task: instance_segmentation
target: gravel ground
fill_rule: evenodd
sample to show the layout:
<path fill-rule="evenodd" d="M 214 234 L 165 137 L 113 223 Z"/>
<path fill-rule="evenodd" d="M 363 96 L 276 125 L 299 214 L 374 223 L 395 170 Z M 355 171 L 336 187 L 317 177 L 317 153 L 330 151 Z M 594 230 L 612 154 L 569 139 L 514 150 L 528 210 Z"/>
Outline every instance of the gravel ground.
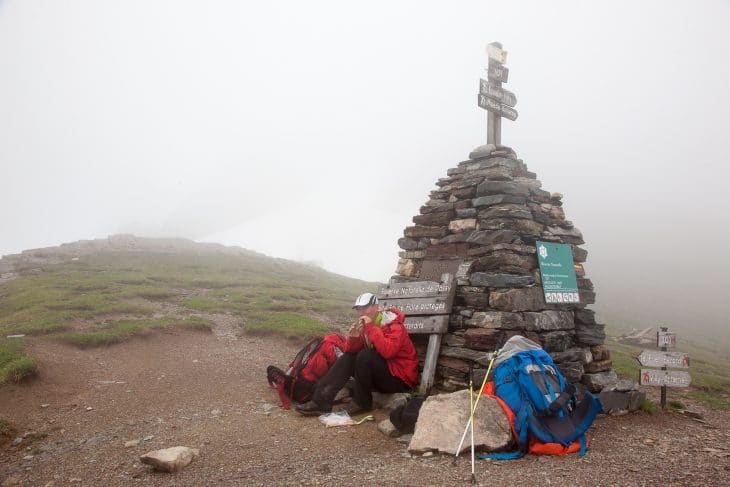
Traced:
<path fill-rule="evenodd" d="M 410 456 L 405 445 L 380 434 L 375 423 L 386 417 L 386 411 L 375 411 L 376 421 L 352 427 L 326 428 L 317 421 L 279 408 L 276 394 L 265 382 L 265 367 L 270 364 L 285 365 L 298 349 L 297 344 L 275 337 L 236 336 L 221 315 L 220 329 L 213 333 L 167 330 L 106 348 L 81 350 L 40 338 L 29 342 L 29 352 L 40 361 L 39 377 L 26 384 L 0 387 L 0 417 L 12 422 L 22 440 L 0 445 L 0 485 L 166 485 L 413 485 L 469 484 L 470 463 L 466 455 L 456 461 L 449 455 Z M 727 485 L 730 477 L 730 412 L 708 410 L 686 398 L 680 398 L 700 419 L 677 413 L 649 415 L 640 413 L 616 417 L 599 417 L 590 433 L 591 447 L 586 457 L 529 457 L 509 462 L 478 461 L 475 468 L 478 485 L 505 485 L 521 482 L 538 485 Z M 200 449 L 200 456 L 181 472 L 173 474 L 158 473 L 139 463 L 139 456 L 147 451 L 181 445 Z M 141 440 L 137 446 L 124 447 L 130 440 Z"/>

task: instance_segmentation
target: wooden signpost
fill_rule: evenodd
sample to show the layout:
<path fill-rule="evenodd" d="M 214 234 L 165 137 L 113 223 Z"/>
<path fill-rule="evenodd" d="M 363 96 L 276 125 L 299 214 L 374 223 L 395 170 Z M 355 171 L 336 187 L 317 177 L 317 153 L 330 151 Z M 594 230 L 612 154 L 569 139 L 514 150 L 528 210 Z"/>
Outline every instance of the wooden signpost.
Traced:
<path fill-rule="evenodd" d="M 502 83 L 507 82 L 509 71 L 504 65 L 507 59 L 507 52 L 503 50 L 501 43 L 494 42 L 487 45 L 486 49 L 488 57 L 487 80 L 480 79 L 480 89 L 478 97 L 478 106 L 488 111 L 487 144 L 501 145 L 501 118 L 503 117 L 513 121 L 517 119 L 519 113 L 513 108 L 517 102 L 517 98 L 513 93 L 502 88 Z"/>
<path fill-rule="evenodd" d="M 661 367 L 684 368 L 689 368 L 689 354 L 678 352 L 667 352 L 659 351 L 643 350 L 638 357 L 639 362 L 644 366 L 649 367 Z"/>
<path fill-rule="evenodd" d="M 425 281 L 398 283 L 392 283 L 379 289 L 378 295 L 380 303 L 383 308 L 394 307 L 400 310 L 406 315 L 405 326 L 410 334 L 429 334 L 429 340 L 419 387 L 419 394 L 426 395 L 433 384 L 442 335 L 448 331 L 449 318 L 456 289 L 454 275 L 450 273 L 444 273 L 438 281 Z"/>
<path fill-rule="evenodd" d="M 668 370 L 668 367 L 677 368 L 689 368 L 690 360 L 688 354 L 680 352 L 670 352 L 666 349 L 676 347 L 676 334 L 668 332 L 666 327 L 662 327 L 657 334 L 657 345 L 662 351 L 648 350 L 643 350 L 637 358 L 641 365 L 645 367 L 661 367 L 660 370 L 642 368 L 640 372 L 640 384 L 650 386 L 661 386 L 661 407 L 666 410 L 666 399 L 667 387 L 688 387 L 691 383 L 690 374 L 686 371 Z"/>

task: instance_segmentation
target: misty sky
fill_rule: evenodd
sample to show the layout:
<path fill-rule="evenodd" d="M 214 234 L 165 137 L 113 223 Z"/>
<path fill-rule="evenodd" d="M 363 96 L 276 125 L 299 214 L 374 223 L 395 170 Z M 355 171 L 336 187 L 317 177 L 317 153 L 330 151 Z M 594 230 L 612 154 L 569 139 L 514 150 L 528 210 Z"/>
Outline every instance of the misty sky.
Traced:
<path fill-rule="evenodd" d="M 509 54 L 510 79 L 506 87 L 517 95 L 518 122 L 503 121 L 503 143 L 512 146 L 549 192 L 563 192 L 566 216 L 583 232 L 589 254 L 586 268 L 598 291 L 597 310 L 635 316 L 638 322 L 727 327 L 730 234 L 727 197 L 730 125 L 730 7 L 729 1 L 647 2 L 309 2 L 33 0 L 0 0 L 0 254 L 125 232 L 148 236 L 177 236 L 241 246 L 274 256 L 316 262 L 331 271 L 368 280 L 388 280 L 397 262 L 397 241 L 439 178 L 486 140 L 486 113 L 475 105 L 478 81 L 486 65 L 485 44 L 500 40 Z"/>

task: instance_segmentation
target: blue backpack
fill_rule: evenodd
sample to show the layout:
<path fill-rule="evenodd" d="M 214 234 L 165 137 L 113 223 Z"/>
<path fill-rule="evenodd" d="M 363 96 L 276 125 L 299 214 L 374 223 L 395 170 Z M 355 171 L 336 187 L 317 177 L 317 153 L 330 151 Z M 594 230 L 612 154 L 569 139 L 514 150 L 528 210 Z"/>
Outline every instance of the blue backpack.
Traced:
<path fill-rule="evenodd" d="M 494 371 L 495 394 L 505 402 L 515 415 L 514 425 L 519 448 L 517 452 L 492 454 L 482 458 L 508 459 L 521 457 L 527 450 L 529 436 L 542 443 L 556 443 L 568 448 L 577 439 L 580 443 L 580 456 L 584 456 L 586 449 L 585 431 L 590 427 L 598 413 L 602 412 L 602 407 L 598 399 L 586 390 L 581 400 L 577 400 L 575 386 L 567 382 L 549 355 L 542 348 L 516 352 L 498 365 Z"/>

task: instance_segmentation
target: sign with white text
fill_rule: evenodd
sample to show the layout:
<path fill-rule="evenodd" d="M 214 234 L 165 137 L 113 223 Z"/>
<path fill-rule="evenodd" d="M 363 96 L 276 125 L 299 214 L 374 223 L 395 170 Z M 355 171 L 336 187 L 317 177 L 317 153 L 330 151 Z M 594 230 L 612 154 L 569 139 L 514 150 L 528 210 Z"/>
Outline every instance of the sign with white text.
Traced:
<path fill-rule="evenodd" d="M 691 378 L 689 373 L 685 371 L 676 371 L 649 369 L 643 369 L 642 367 L 640 374 L 640 385 L 653 386 L 680 387 L 688 387 L 691 383 Z"/>
<path fill-rule="evenodd" d="M 536 246 L 538 261 L 540 269 L 544 294 L 546 303 L 551 304 L 578 303 L 580 300 L 571 247 L 567 244 L 537 241 Z"/>
<path fill-rule="evenodd" d="M 660 367 L 683 368 L 689 368 L 690 362 L 689 355 L 685 353 L 677 352 L 658 351 L 650 350 L 643 350 L 638 357 L 640 364 L 646 367 Z"/>

